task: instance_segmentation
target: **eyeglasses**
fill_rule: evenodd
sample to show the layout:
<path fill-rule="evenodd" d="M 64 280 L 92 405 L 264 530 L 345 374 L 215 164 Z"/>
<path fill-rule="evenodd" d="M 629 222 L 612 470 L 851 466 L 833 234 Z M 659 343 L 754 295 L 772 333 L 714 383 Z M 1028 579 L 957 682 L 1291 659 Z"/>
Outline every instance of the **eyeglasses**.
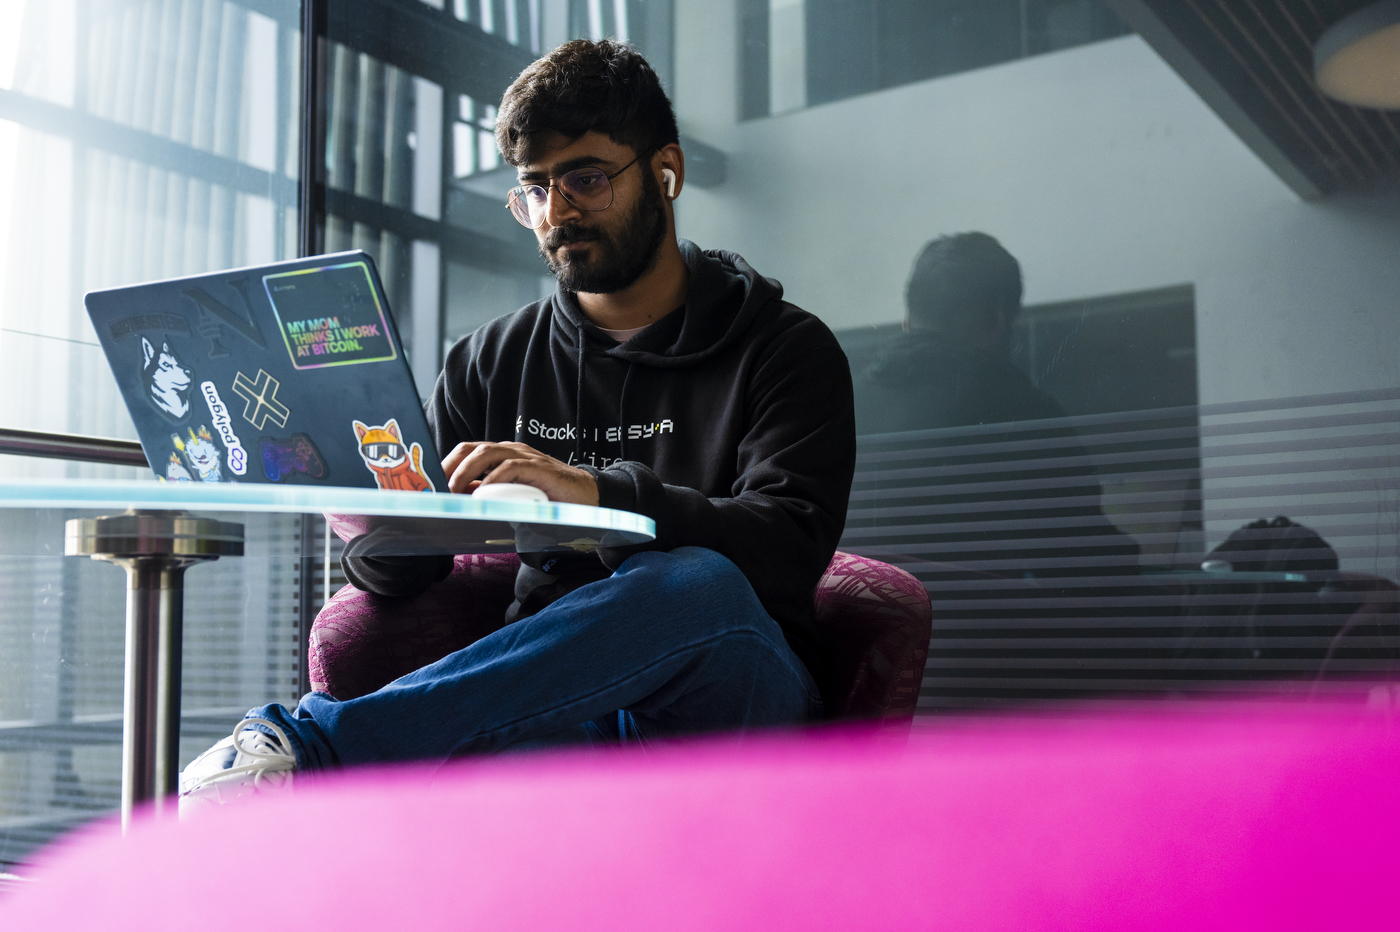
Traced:
<path fill-rule="evenodd" d="M 510 190 L 507 207 L 519 223 L 530 229 L 537 229 L 546 219 L 549 187 L 556 187 L 569 203 L 582 210 L 601 211 L 611 206 L 614 194 L 611 181 L 640 160 L 646 153 L 642 153 L 614 173 L 608 174 L 596 167 L 585 167 L 568 172 L 558 178 L 548 187 L 537 184 L 522 184 Z"/>

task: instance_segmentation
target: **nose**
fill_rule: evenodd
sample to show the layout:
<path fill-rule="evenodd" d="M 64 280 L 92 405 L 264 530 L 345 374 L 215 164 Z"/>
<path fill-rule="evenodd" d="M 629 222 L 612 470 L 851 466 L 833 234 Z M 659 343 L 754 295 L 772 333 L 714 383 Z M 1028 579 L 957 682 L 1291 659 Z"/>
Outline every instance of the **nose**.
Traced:
<path fill-rule="evenodd" d="M 549 227 L 558 227 L 568 220 L 581 217 L 581 211 L 564 196 L 557 185 L 551 185 L 547 192 L 547 204 L 545 218 Z"/>

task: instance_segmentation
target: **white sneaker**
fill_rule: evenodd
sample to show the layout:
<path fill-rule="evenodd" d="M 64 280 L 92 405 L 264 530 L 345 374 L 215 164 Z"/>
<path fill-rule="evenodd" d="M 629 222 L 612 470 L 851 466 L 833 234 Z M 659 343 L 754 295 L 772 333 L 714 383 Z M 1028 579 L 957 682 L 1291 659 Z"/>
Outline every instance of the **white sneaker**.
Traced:
<path fill-rule="evenodd" d="M 222 740 L 200 755 L 183 770 L 179 779 L 179 818 L 184 819 L 203 809 L 257 795 L 291 790 L 296 764 L 290 743 L 284 731 L 271 721 L 259 718 L 246 718 L 237 725 L 230 737 Z M 270 735 L 252 725 L 263 726 L 275 733 Z"/>

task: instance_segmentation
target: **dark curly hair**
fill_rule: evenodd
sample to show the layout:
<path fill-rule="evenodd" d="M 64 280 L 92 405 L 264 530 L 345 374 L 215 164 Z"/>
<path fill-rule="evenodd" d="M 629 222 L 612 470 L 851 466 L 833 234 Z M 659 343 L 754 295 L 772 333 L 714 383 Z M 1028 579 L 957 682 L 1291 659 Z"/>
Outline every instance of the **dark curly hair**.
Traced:
<path fill-rule="evenodd" d="M 975 321 L 988 319 L 1000 311 L 1010 320 L 1019 312 L 1023 294 L 1022 272 L 1018 261 L 992 236 L 978 231 L 937 238 L 927 243 L 917 258 L 906 287 L 907 320 L 911 326 L 961 332 Z"/>
<path fill-rule="evenodd" d="M 505 92 L 499 110 L 495 131 L 497 144 L 507 163 L 518 167 L 529 160 L 533 144 L 542 135 L 558 132 L 571 140 L 596 130 L 639 155 L 679 140 L 675 113 L 653 69 L 633 46 L 607 38 L 596 42 L 580 39 L 563 44 L 527 67 Z"/>

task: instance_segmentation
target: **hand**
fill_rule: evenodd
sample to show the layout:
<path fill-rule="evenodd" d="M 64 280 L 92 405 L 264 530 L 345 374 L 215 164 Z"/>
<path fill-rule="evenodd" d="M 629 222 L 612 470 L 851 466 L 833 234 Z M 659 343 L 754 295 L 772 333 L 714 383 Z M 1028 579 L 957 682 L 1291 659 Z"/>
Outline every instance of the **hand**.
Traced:
<path fill-rule="evenodd" d="M 457 445 L 442 462 L 450 491 L 456 493 L 470 493 L 483 484 L 509 482 L 530 485 L 543 491 L 551 501 L 598 506 L 599 496 L 596 481 L 587 471 L 570 466 L 522 443 L 466 442 Z"/>

